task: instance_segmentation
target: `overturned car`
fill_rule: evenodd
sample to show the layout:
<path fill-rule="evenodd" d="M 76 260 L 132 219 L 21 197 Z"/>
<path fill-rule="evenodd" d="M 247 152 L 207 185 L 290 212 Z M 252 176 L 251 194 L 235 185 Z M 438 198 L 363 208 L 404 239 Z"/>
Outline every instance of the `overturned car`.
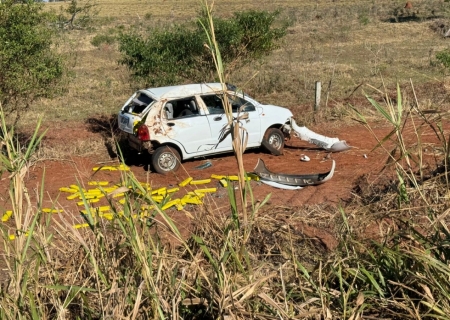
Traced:
<path fill-rule="evenodd" d="M 342 151 L 349 148 L 345 141 L 341 141 L 337 138 L 330 138 L 313 132 L 305 127 L 296 126 L 291 110 L 278 106 L 261 104 L 232 85 L 227 85 L 224 91 L 221 83 L 204 83 L 162 87 L 138 90 L 126 101 L 121 110 L 118 117 L 119 128 L 126 133 L 130 146 L 140 152 L 146 151 L 152 155 L 151 164 L 156 172 L 164 174 L 178 169 L 181 161 L 192 158 L 218 154 L 233 151 L 231 134 L 224 134 L 228 124 L 222 97 L 226 95 L 231 105 L 234 118 L 238 120 L 248 135 L 247 148 L 256 148 L 263 147 L 270 152 L 276 154 L 281 154 L 284 146 L 284 139 L 292 135 L 333 152 Z"/>

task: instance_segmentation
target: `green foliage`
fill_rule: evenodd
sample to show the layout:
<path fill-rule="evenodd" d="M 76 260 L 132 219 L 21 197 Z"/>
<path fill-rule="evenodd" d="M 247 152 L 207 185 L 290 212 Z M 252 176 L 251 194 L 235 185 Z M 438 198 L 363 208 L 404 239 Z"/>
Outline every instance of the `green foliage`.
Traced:
<path fill-rule="evenodd" d="M 91 40 L 91 44 L 96 47 L 98 47 L 102 44 L 106 44 L 110 45 L 114 43 L 116 41 L 116 37 L 114 35 L 102 34 L 98 34 Z"/>
<path fill-rule="evenodd" d="M 423 119 L 423 123 L 431 127 L 440 141 L 443 141 L 441 136 L 435 127 L 418 107 L 417 100 L 415 101 L 416 105 L 414 109 L 407 109 L 403 100 L 399 84 L 397 84 L 397 96 L 395 100 L 391 99 L 387 93 L 377 90 L 385 95 L 384 100 L 385 105 L 381 104 L 375 99 L 367 95 L 365 96 L 381 117 L 382 116 L 388 122 L 392 129 L 388 135 L 381 139 L 377 137 L 365 118 L 362 114 L 355 110 L 361 121 L 376 139 L 378 143 L 373 150 L 381 147 L 389 156 L 389 162 L 395 165 L 397 176 L 399 180 L 398 187 L 398 204 L 408 203 L 409 199 L 406 188 L 408 180 L 410 185 L 414 186 L 422 197 L 425 202 L 427 201 L 423 194 L 419 184 L 420 180 L 423 179 L 423 169 L 421 165 L 423 160 L 423 155 L 420 151 L 417 156 L 412 150 L 411 146 L 405 136 L 404 128 L 413 128 L 415 137 L 417 141 L 417 146 L 422 147 L 420 127 L 416 125 L 410 112 L 414 111 Z M 394 146 L 387 146 L 389 141 L 394 142 Z M 416 176 L 419 172 L 419 177 Z"/>
<path fill-rule="evenodd" d="M 202 40 L 198 33 L 189 30 L 179 25 L 170 31 L 157 30 L 153 30 L 151 38 L 143 39 L 138 34 L 123 35 L 120 39 L 120 50 L 126 54 L 121 62 L 129 67 L 137 77 L 146 78 L 149 84 L 158 85 L 162 85 L 175 82 L 181 78 L 191 78 L 195 72 L 192 68 L 195 63 L 195 59 L 201 54 L 202 48 Z"/>
<path fill-rule="evenodd" d="M 61 7 L 60 13 L 57 18 L 58 24 L 61 28 L 74 29 L 82 29 L 91 26 L 93 21 L 93 18 L 98 15 L 97 4 L 95 0 L 71 0 L 67 8 L 63 9 L 63 7 Z"/>
<path fill-rule="evenodd" d="M 450 68 L 450 50 L 446 49 L 446 50 L 441 51 L 436 54 L 436 58 L 440 64 L 441 64 L 446 68 Z"/>
<path fill-rule="evenodd" d="M 364 11 L 363 13 L 358 14 L 358 20 L 360 24 L 365 26 L 369 24 L 370 22 L 370 20 L 368 12 Z"/>
<path fill-rule="evenodd" d="M 394 234 L 383 243 L 371 242 L 360 243 L 348 237 L 346 245 L 350 245 L 354 249 L 345 256 L 326 263 L 320 271 L 326 275 L 321 281 L 324 288 L 328 288 L 321 293 L 344 315 L 344 319 L 357 318 L 356 314 L 361 314 L 365 308 L 366 314 L 379 309 L 382 304 L 384 311 L 379 315 L 380 319 L 383 312 L 402 314 L 402 318 L 408 319 L 407 313 L 413 309 L 416 313 L 431 319 L 444 319 L 443 314 L 447 315 L 449 310 L 448 293 L 450 289 L 448 278 L 450 271 L 448 264 L 449 258 L 449 251 L 445 248 L 449 236 L 448 229 L 434 218 L 432 222 L 437 224 L 425 233 L 423 229 L 419 231 L 411 224 L 407 222 L 401 228 L 405 230 Z M 311 276 L 317 281 L 317 273 Z M 332 295 L 333 290 L 340 293 Z M 408 303 L 399 303 L 400 299 Z"/>
<path fill-rule="evenodd" d="M 27 145 L 23 145 L 18 141 L 18 137 L 14 132 L 14 127 L 8 127 L 6 123 L 6 119 L 2 108 L 0 104 L 0 146 L 2 147 L 0 151 L 0 176 L 6 171 L 9 175 L 9 186 L 8 191 L 13 219 L 15 224 L 16 236 L 15 241 L 11 242 L 8 235 L 9 229 L 4 225 L 0 225 L 0 240 L 5 256 L 13 257 L 10 262 L 8 257 L 4 262 L 7 267 L 9 278 L 8 289 L 5 290 L 6 296 L 16 302 L 17 309 L 21 309 L 28 299 L 30 303 L 30 313 L 32 313 L 34 319 L 38 319 L 33 296 L 28 294 L 27 286 L 22 283 L 30 283 L 34 281 L 28 279 L 33 277 L 33 271 L 28 267 L 30 258 L 35 259 L 36 265 L 38 265 L 42 262 L 32 245 L 32 237 L 36 228 L 40 215 L 32 210 L 30 197 L 25 186 L 24 178 L 37 149 L 45 133 L 39 134 L 40 126 L 40 120 L 37 124 L 34 133 L 31 137 Z M 41 209 L 38 204 L 42 202 L 43 189 L 38 200 L 37 210 Z M 0 318 L 5 318 L 1 313 Z M 0 304 L 2 310 L 4 306 Z"/>
<path fill-rule="evenodd" d="M 207 16 L 202 12 L 197 23 L 175 25 L 169 28 L 151 30 L 147 38 L 136 32 L 122 34 L 119 39 L 119 49 L 123 55 L 120 62 L 128 67 L 138 79 L 144 80 L 146 85 L 157 86 L 189 81 L 194 82 L 206 82 L 215 80 L 215 66 L 205 45 L 208 41 L 202 25 L 206 25 Z M 222 57 L 224 68 L 228 74 L 252 60 L 259 59 L 268 54 L 278 47 L 278 41 L 286 34 L 287 24 L 283 24 L 278 27 L 274 26 L 280 12 L 254 11 L 246 11 L 237 13 L 230 19 L 214 18 L 215 35 Z"/>
<path fill-rule="evenodd" d="M 16 112 L 17 116 L 39 97 L 47 97 L 53 94 L 59 81 L 62 77 L 64 71 L 62 58 L 53 50 L 52 35 L 52 30 L 47 26 L 49 17 L 42 9 L 42 5 L 31 1 L 18 2 L 11 0 L 0 2 L 0 59 L 0 100 L 6 113 Z"/>

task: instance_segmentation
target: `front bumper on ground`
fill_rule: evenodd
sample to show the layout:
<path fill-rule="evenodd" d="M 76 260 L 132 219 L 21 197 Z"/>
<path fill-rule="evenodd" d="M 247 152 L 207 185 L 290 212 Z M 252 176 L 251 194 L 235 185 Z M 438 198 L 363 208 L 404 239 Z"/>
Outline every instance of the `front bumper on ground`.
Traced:
<path fill-rule="evenodd" d="M 298 126 L 293 118 L 290 119 L 290 124 L 285 124 L 284 128 L 290 135 L 293 130 L 292 135 L 304 141 L 306 141 L 326 150 L 330 152 L 339 152 L 347 150 L 351 148 L 346 142 L 345 140 L 340 140 L 337 138 L 331 138 L 314 132 L 304 126 Z"/>

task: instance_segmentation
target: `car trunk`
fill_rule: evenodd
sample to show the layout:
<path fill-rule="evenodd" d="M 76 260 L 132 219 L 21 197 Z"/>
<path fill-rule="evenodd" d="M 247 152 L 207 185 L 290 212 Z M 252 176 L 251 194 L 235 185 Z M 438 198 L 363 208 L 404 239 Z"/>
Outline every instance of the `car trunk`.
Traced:
<path fill-rule="evenodd" d="M 142 120 L 151 108 L 151 107 L 155 100 L 147 95 L 143 92 L 138 91 L 125 103 L 119 115 L 118 124 L 120 129 L 130 134 L 134 134 L 134 129 L 136 124 L 142 121 Z"/>

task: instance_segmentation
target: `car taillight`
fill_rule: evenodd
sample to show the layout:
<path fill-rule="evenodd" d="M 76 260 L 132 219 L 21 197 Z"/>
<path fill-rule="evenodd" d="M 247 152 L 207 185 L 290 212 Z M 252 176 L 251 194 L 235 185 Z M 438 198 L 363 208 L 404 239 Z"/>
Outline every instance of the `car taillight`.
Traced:
<path fill-rule="evenodd" d="M 138 139 L 142 141 L 149 141 L 150 139 L 150 133 L 149 135 L 148 127 L 144 124 L 138 128 L 137 135 Z"/>

